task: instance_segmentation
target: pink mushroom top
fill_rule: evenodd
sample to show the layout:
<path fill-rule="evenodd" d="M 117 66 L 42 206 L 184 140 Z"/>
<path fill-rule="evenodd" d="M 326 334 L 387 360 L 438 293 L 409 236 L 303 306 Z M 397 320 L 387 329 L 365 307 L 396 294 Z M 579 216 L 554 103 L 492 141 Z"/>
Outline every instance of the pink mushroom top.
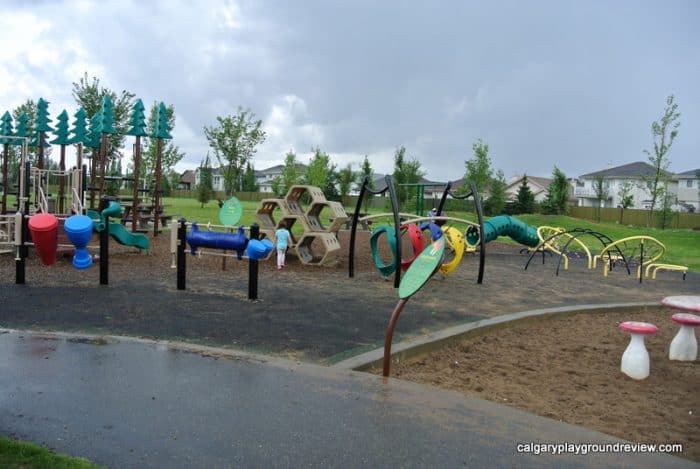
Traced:
<path fill-rule="evenodd" d="M 700 316 L 688 313 L 677 313 L 671 316 L 672 320 L 680 324 L 692 326 L 700 326 Z"/>
<path fill-rule="evenodd" d="M 628 332 L 640 334 L 652 334 L 657 332 L 658 328 L 654 325 L 649 323 L 634 321 L 627 321 L 619 324 L 620 329 Z"/>
<path fill-rule="evenodd" d="M 666 297 L 662 300 L 662 304 L 669 307 L 682 310 L 689 311 L 700 312 L 700 296 L 684 295 L 679 296 L 670 296 Z"/>

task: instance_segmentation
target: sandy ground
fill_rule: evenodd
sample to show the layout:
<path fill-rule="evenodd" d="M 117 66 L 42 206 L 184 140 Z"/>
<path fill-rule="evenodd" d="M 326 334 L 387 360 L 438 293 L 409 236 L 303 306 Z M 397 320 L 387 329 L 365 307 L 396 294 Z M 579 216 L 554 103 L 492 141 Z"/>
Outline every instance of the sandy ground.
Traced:
<path fill-rule="evenodd" d="M 646 308 L 636 313 L 605 312 L 555 317 L 516 325 L 465 340 L 429 355 L 405 361 L 392 367 L 392 377 L 429 384 L 526 410 L 547 417 L 596 430 L 634 442 L 647 443 L 683 443 L 685 457 L 700 462 L 700 362 L 681 362 L 668 360 L 668 346 L 679 328 L 670 319 L 671 311 L 661 308 Z M 620 372 L 620 358 L 629 341 L 629 335 L 619 330 L 618 323 L 629 320 L 652 322 L 660 328 L 660 332 L 645 339 L 651 362 L 650 377 L 640 381 L 633 380 Z"/>

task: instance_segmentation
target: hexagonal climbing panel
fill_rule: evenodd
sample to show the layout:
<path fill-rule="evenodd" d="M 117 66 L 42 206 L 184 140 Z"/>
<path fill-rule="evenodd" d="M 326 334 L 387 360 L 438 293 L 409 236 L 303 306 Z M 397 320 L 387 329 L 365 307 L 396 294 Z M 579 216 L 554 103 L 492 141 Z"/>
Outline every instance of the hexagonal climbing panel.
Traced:
<path fill-rule="evenodd" d="M 328 201 L 320 188 L 313 186 L 296 185 L 290 188 L 284 199 L 265 199 L 261 201 L 256 213 L 256 218 L 260 226 L 260 231 L 273 240 L 275 230 L 284 224 L 291 234 L 289 245 L 298 256 L 301 262 L 308 265 L 323 265 L 338 259 L 340 252 L 340 245 L 337 239 L 337 233 L 340 228 L 349 218 L 340 202 Z M 302 235 L 295 237 L 291 229 L 298 221 L 303 231 Z M 324 220 L 328 220 L 328 225 L 323 224 Z"/>
<path fill-rule="evenodd" d="M 285 199 L 290 214 L 301 215 L 305 215 L 305 208 L 302 204 L 306 203 L 310 204 L 316 202 L 322 202 L 326 201 L 325 195 L 323 193 L 320 188 L 313 186 L 298 185 L 290 187 Z"/>
<path fill-rule="evenodd" d="M 336 233 L 342 225 L 346 223 L 349 218 L 343 207 L 339 202 L 329 201 L 313 201 L 310 205 L 306 215 L 311 231 L 316 231 Z M 324 225 L 323 220 L 328 219 L 329 225 Z"/>
<path fill-rule="evenodd" d="M 313 233 L 309 232 L 304 234 L 299 240 L 295 248 L 298 256 L 301 262 L 308 265 L 321 265 L 328 264 L 338 259 L 341 246 L 334 233 Z"/>

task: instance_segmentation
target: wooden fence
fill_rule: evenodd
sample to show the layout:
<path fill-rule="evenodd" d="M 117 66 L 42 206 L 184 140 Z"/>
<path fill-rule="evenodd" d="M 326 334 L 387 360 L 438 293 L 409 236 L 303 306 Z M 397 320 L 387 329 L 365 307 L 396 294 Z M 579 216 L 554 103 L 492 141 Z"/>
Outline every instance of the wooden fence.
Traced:
<path fill-rule="evenodd" d="M 575 218 L 584 219 L 595 221 L 619 223 L 624 225 L 641 226 L 647 226 L 649 214 L 647 210 L 632 209 L 610 208 L 580 207 L 569 207 L 569 215 Z M 670 218 L 666 224 L 666 228 L 685 229 L 700 229 L 700 213 L 670 212 Z M 655 212 L 652 216 L 650 226 L 656 227 L 660 226 L 659 213 Z"/>

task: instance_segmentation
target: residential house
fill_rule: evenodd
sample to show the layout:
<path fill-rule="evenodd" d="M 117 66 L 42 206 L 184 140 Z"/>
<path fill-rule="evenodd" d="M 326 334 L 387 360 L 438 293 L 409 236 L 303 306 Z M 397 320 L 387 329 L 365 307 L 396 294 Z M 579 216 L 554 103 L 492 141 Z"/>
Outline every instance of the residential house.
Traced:
<path fill-rule="evenodd" d="M 260 171 L 256 170 L 255 173 L 256 181 L 259 186 L 259 192 L 273 192 L 272 187 L 272 183 L 275 178 L 281 175 L 285 167 L 284 165 L 277 165 Z M 306 165 L 299 163 L 296 166 L 298 174 L 305 174 L 307 169 Z"/>
<path fill-rule="evenodd" d="M 224 192 L 224 178 L 220 168 L 210 168 L 212 173 L 212 187 L 214 191 L 220 192 Z M 200 177 L 201 169 L 199 166 L 195 171 L 195 181 L 194 188 L 200 183 Z"/>
<path fill-rule="evenodd" d="M 189 191 L 195 189 L 196 185 L 195 171 L 191 170 L 185 170 L 180 177 L 177 188 L 179 190 L 184 190 Z"/>
<path fill-rule="evenodd" d="M 677 183 L 677 202 L 681 211 L 688 211 L 698 213 L 700 212 L 700 168 L 691 170 L 675 174 L 673 178 Z"/>
<path fill-rule="evenodd" d="M 633 195 L 633 205 L 628 208 L 641 209 L 649 209 L 651 201 L 651 196 L 643 181 L 643 177 L 654 175 L 656 171 L 655 167 L 645 162 L 634 162 L 631 163 L 581 175 L 575 183 L 574 195 L 578 200 L 578 206 L 587 207 L 594 207 L 599 203 L 601 207 L 616 207 L 621 206 L 621 191 L 627 187 L 629 195 Z M 602 177 L 604 196 L 601 201 L 596 193 L 596 180 Z M 676 194 L 678 182 L 672 180 L 668 190 Z M 671 173 L 665 172 L 665 176 L 672 177 Z"/>
<path fill-rule="evenodd" d="M 541 203 L 545 200 L 549 186 L 553 179 L 526 175 L 522 176 L 517 176 L 511 179 L 507 184 L 505 191 L 507 200 L 510 201 L 515 201 L 519 190 L 523 182 L 526 177 L 528 186 L 534 197 L 535 203 Z M 487 198 L 482 196 L 483 199 Z"/>
<path fill-rule="evenodd" d="M 424 198 L 433 198 L 437 199 L 441 198 L 447 182 L 441 182 L 431 181 L 422 177 L 421 177 L 418 184 L 423 184 Z M 374 190 L 383 190 L 386 186 L 385 175 L 375 173 L 373 176 L 373 180 Z"/>

